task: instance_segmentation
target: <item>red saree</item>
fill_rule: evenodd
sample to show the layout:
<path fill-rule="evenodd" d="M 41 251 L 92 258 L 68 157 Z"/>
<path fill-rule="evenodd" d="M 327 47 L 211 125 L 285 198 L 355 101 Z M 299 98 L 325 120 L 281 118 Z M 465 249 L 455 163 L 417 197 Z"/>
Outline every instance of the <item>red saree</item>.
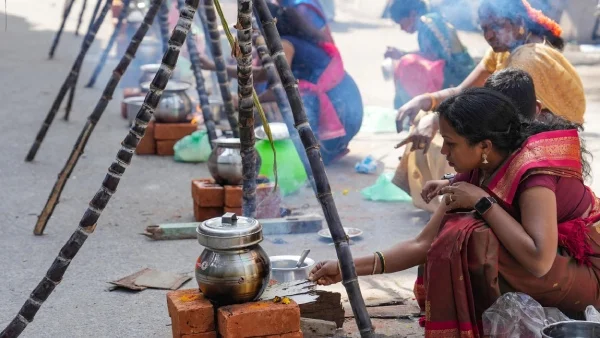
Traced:
<path fill-rule="evenodd" d="M 541 278 L 535 277 L 520 265 L 502 245 L 489 227 L 472 213 L 448 213 L 443 221 L 440 230 L 429 251 L 422 279 L 417 280 L 414 293 L 425 312 L 425 337 L 481 337 L 483 332 L 481 322 L 482 314 L 502 293 L 516 291 L 528 294 L 544 306 L 556 307 L 566 313 L 583 311 L 587 305 L 600 306 L 600 227 L 596 227 L 600 218 L 600 204 L 595 198 L 588 218 L 571 220 L 558 225 L 559 239 L 559 251 L 550 272 Z M 580 141 L 576 130 L 544 132 L 528 139 L 521 149 L 514 153 L 496 173 L 484 189 L 494 196 L 502 207 L 517 219 L 519 214 L 512 205 L 519 183 L 533 174 L 545 174 L 582 179 L 582 168 L 580 158 Z M 470 174 L 470 183 L 478 182 L 477 172 Z"/>

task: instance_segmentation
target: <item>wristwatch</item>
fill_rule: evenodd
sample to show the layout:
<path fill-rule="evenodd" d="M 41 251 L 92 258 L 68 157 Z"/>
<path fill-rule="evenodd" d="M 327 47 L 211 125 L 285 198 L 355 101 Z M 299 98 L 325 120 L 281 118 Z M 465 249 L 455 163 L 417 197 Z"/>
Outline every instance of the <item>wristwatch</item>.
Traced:
<path fill-rule="evenodd" d="M 497 203 L 497 201 L 492 197 L 483 197 L 475 204 L 474 208 L 477 213 L 481 216 L 482 216 L 488 211 L 492 208 L 493 205 Z"/>

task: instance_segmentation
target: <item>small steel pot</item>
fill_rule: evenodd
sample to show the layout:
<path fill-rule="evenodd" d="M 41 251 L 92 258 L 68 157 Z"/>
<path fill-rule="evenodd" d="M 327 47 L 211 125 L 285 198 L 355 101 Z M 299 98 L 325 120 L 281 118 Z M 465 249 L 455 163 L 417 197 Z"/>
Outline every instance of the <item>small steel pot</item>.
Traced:
<path fill-rule="evenodd" d="M 135 119 L 137 115 L 137 114 L 141 108 L 145 98 L 144 96 L 135 96 L 124 99 L 123 102 L 126 105 L 127 119 L 131 124 Z"/>
<path fill-rule="evenodd" d="M 191 100 L 185 91 L 192 86 L 188 83 L 170 80 L 162 94 L 160 101 L 154 113 L 156 121 L 162 123 L 172 123 L 187 122 L 193 110 L 193 105 Z M 147 93 L 150 87 L 150 82 L 146 82 L 142 84 L 142 90 Z"/>
<path fill-rule="evenodd" d="M 238 217 L 233 213 L 227 213 L 219 218 L 214 218 L 201 223 L 197 229 L 198 242 L 205 248 L 196 262 L 195 274 L 198 285 L 204 296 L 220 305 L 224 305 L 254 301 L 260 297 L 268 285 L 270 277 L 270 262 L 268 256 L 259 244 L 263 240 L 261 224 L 255 219 L 243 217 Z"/>
<path fill-rule="evenodd" d="M 271 266 L 271 279 L 275 280 L 281 283 L 298 280 L 307 280 L 309 275 L 310 270 L 315 263 L 311 258 L 306 258 L 301 267 L 297 268 L 295 267 L 300 257 L 299 255 L 284 255 L 280 256 L 270 256 Z"/>
<path fill-rule="evenodd" d="M 600 338 L 600 323 L 581 321 L 565 321 L 552 324 L 545 327 L 541 330 L 542 337 L 549 338 Z"/>
<path fill-rule="evenodd" d="M 242 160 L 240 150 L 241 145 L 239 138 L 221 138 L 213 141 L 213 149 L 208 160 L 208 168 L 211 175 L 215 180 L 217 184 L 224 185 L 238 185 L 242 184 Z"/>

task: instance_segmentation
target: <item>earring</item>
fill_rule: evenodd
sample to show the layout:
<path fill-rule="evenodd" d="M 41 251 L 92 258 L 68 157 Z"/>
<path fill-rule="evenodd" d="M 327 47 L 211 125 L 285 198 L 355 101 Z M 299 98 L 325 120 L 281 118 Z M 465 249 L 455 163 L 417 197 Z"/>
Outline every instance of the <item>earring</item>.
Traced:
<path fill-rule="evenodd" d="M 524 27 L 521 26 L 519 29 L 519 33 L 520 35 L 524 35 L 525 33 Z"/>
<path fill-rule="evenodd" d="M 487 159 L 487 154 L 483 153 L 485 154 L 482 154 L 482 162 L 483 164 L 487 164 L 489 163 Z"/>

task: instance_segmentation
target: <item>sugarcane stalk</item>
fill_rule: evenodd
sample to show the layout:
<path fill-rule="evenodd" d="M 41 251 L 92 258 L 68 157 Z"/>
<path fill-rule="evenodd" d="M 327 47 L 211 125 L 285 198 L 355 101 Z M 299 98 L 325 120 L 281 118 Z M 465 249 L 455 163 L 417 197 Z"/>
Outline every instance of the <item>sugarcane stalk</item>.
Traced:
<path fill-rule="evenodd" d="M 64 120 L 68 122 L 73 103 L 78 80 L 79 76 L 79 73 L 80 69 L 77 70 L 77 75 L 73 81 L 72 85 L 69 91 L 69 95 L 65 109 L 65 114 L 63 117 Z"/>
<path fill-rule="evenodd" d="M 94 40 L 96 34 L 111 6 L 112 2 L 111 0 L 106 0 L 101 12 L 97 20 L 95 20 L 93 27 L 86 35 L 82 44 L 79 54 L 74 63 L 68 75 L 62 85 L 57 96 L 54 101 L 51 108 L 46 117 L 26 157 L 25 161 L 32 161 L 45 137 L 46 134 L 55 117 L 62 102 L 67 92 L 71 87 L 78 74 L 86 54 Z"/>
<path fill-rule="evenodd" d="M 163 53 L 165 53 L 168 47 L 169 33 L 168 17 L 169 13 L 169 6 L 168 1 L 164 1 L 161 6 L 159 13 L 159 27 L 162 41 L 163 49 Z"/>
<path fill-rule="evenodd" d="M 317 194 L 316 186 L 307 155 L 305 151 L 294 124 L 294 120 L 287 96 L 280 79 L 263 37 L 254 21 L 255 26 L 253 37 L 254 45 L 257 50 L 261 63 L 267 74 L 267 88 L 273 91 L 275 96 L 277 105 L 288 130 L 290 137 L 307 175 L 307 178 L 316 196 Z"/>
<path fill-rule="evenodd" d="M 204 5 L 205 17 L 211 44 L 211 51 L 215 64 L 218 81 L 225 112 L 231 129 L 235 138 L 239 138 L 239 133 L 238 122 L 235 113 L 230 86 L 225 60 L 222 51 L 220 41 L 220 34 L 218 28 L 217 20 L 213 0 L 204 0 Z"/>
<path fill-rule="evenodd" d="M 205 43 L 206 52 L 207 56 L 212 56 L 211 45 L 208 27 L 206 22 L 205 11 L 201 10 L 197 11 L 198 22 L 202 27 Z M 215 72 L 210 72 L 211 83 L 212 87 L 212 92 L 216 94 L 219 90 L 218 80 Z"/>
<path fill-rule="evenodd" d="M 66 8 L 63 13 L 62 21 L 60 26 L 59 29 L 55 35 L 54 39 L 49 52 L 49 59 L 53 59 L 55 51 L 59 43 L 60 38 L 64 29 L 65 24 L 74 3 L 74 0 L 66 0 L 70 2 L 68 3 Z"/>
<path fill-rule="evenodd" d="M 97 0 L 92 15 L 90 19 L 87 30 L 88 32 L 90 31 L 97 16 L 101 6 L 102 0 Z"/>
<path fill-rule="evenodd" d="M 107 45 L 104 50 L 98 63 L 95 68 L 91 77 L 89 81 L 85 87 L 89 88 L 93 87 L 105 64 L 111 49 L 115 42 L 121 29 L 122 25 L 128 14 L 129 10 L 129 4 L 131 0 L 123 0 L 123 8 L 119 14 L 114 30 L 109 40 Z M 65 116 L 65 119 L 68 119 L 68 115 L 71 109 L 67 109 Z"/>
<path fill-rule="evenodd" d="M 255 0 L 255 7 L 265 35 L 266 43 L 272 56 L 288 98 L 293 114 L 296 127 L 304 145 L 315 180 L 317 191 L 317 198 L 321 205 L 334 242 L 336 251 L 340 264 L 343 284 L 347 292 L 361 337 L 374 337 L 373 328 L 362 297 L 351 252 L 348 238 L 343 228 L 333 197 L 319 149 L 319 143 L 309 124 L 295 78 L 287 61 L 283 50 L 281 40 L 274 21 L 265 0 Z"/>
<path fill-rule="evenodd" d="M 242 180 L 242 216 L 256 218 L 256 180 L 257 176 L 255 143 L 254 124 L 254 117 L 252 53 L 252 0 L 237 0 L 238 8 L 236 29 L 237 31 L 237 45 L 235 49 L 236 53 L 239 49 L 239 55 L 236 55 L 237 63 L 238 95 L 239 128 L 240 134 L 243 182 Z"/>
<path fill-rule="evenodd" d="M 161 66 L 151 83 L 149 92 L 146 96 L 143 105 L 139 111 L 133 124 L 123 141 L 115 159 L 109 168 L 100 188 L 90 202 L 88 208 L 81 219 L 77 228 L 62 248 L 44 277 L 31 294 L 16 316 L 0 334 L 0 338 L 18 337 L 29 323 L 33 321 L 35 315 L 43 303 L 62 279 L 69 265 L 88 237 L 95 229 L 98 220 L 111 197 L 115 193 L 121 178 L 130 164 L 139 141 L 144 135 L 148 124 L 160 100 L 163 91 L 172 73 L 177 61 L 179 53 L 189 31 L 199 0 L 186 0 L 186 6 L 181 10 L 179 19 L 169 42 L 169 49 L 163 56 Z"/>
<path fill-rule="evenodd" d="M 191 36 L 186 39 L 186 42 L 192 68 L 196 82 L 196 90 L 199 98 L 201 110 L 209 139 L 209 143 L 212 150 L 213 142 L 217 137 L 216 130 L 216 126 L 211 113 L 209 98 L 206 91 L 205 82 L 200 63 L 200 58 L 196 43 L 195 37 L 190 33 Z M 181 8 L 184 3 L 184 0 L 178 0 L 178 7 Z M 200 16 L 200 11 L 196 14 Z"/>
<path fill-rule="evenodd" d="M 83 0 L 82 7 L 79 15 L 78 22 L 75 33 L 76 36 L 79 36 L 79 31 L 83 18 L 84 13 L 86 8 L 87 2 L 87 0 Z"/>
<path fill-rule="evenodd" d="M 137 50 L 152 24 L 158 12 L 161 3 L 167 0 L 153 0 L 151 3 L 142 23 L 135 33 L 131 40 L 125 53 L 116 67 L 113 71 L 111 77 L 105 87 L 103 92 L 94 109 L 80 133 L 69 157 L 61 171 L 34 228 L 34 235 L 42 235 L 48 222 L 51 217 L 60 198 L 65 185 L 83 152 L 90 137 L 113 95 L 122 77 L 127 70 L 131 62 L 135 57 Z"/>

